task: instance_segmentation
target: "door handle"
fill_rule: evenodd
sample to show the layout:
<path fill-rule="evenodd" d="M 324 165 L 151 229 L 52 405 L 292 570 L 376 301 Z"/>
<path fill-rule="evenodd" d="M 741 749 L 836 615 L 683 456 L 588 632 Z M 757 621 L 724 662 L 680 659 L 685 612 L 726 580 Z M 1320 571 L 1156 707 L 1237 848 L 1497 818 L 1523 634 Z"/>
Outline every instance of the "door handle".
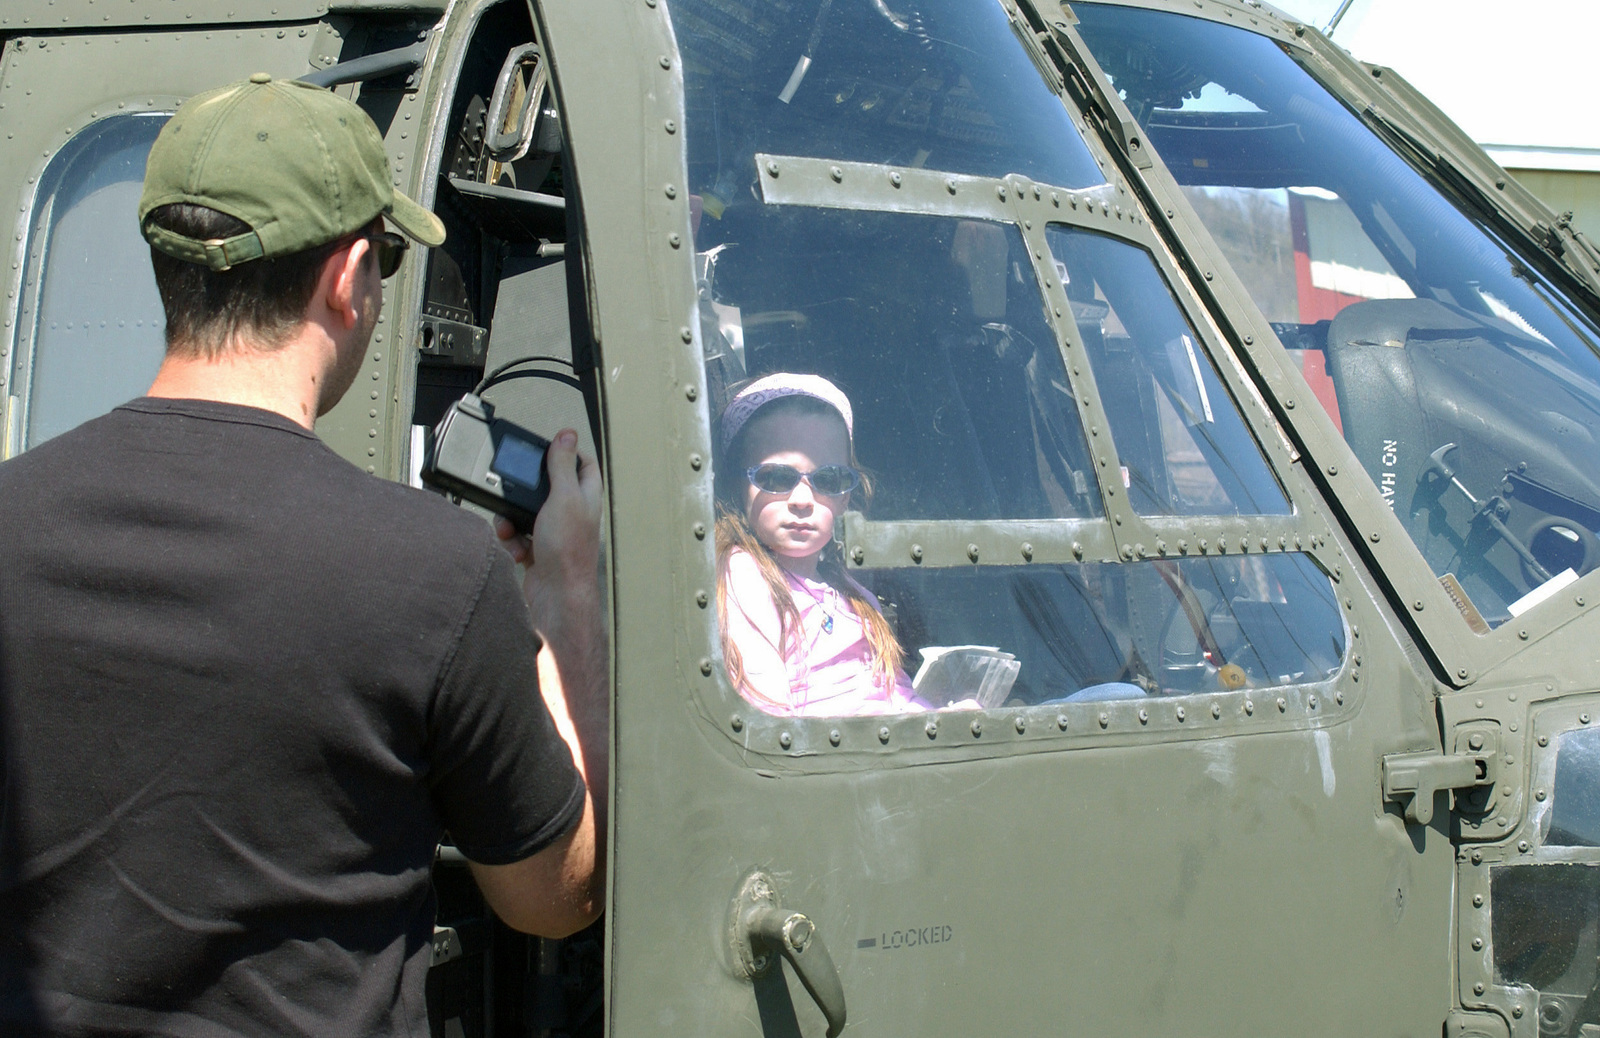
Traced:
<path fill-rule="evenodd" d="M 813 923 L 805 914 L 779 907 L 774 886 L 768 874 L 757 872 L 747 878 L 733 906 L 732 922 L 734 954 L 744 975 L 753 978 L 764 975 L 776 966 L 775 953 L 786 960 L 827 1020 L 826 1038 L 837 1038 L 846 1024 L 846 1007 L 843 989 L 838 972 L 824 941 Z"/>

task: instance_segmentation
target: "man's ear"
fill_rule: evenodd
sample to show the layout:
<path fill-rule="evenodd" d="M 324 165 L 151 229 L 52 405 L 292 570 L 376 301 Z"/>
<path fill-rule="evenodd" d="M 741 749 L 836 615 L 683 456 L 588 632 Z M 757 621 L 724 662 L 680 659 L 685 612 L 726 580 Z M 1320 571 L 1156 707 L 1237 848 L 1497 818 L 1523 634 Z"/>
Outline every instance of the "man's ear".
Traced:
<path fill-rule="evenodd" d="M 339 249 L 325 262 L 318 288 L 318 295 L 345 329 L 355 328 L 361 318 L 361 307 L 364 303 L 362 291 L 362 269 L 371 248 L 368 238 L 359 238 L 347 247 Z"/>

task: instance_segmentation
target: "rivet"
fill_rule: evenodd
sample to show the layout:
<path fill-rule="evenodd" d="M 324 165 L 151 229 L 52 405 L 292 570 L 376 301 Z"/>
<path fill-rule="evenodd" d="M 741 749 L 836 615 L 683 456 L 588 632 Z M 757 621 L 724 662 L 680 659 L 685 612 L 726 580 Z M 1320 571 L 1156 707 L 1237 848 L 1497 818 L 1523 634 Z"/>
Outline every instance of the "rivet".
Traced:
<path fill-rule="evenodd" d="M 1287 706 L 1286 699 L 1282 697 L 1277 697 L 1276 703 L 1280 713 L 1285 712 Z"/>
<path fill-rule="evenodd" d="M 671 233 L 668 238 L 669 244 L 672 248 L 676 249 L 681 247 L 682 241 L 681 236 L 677 233 Z"/>
<path fill-rule="evenodd" d="M 956 181 L 953 179 L 946 179 L 946 185 L 947 191 L 952 195 L 956 194 L 958 189 Z"/>
<path fill-rule="evenodd" d="M 1581 595 L 1575 597 L 1575 604 L 1581 607 L 1585 605 L 1585 598 Z"/>
<path fill-rule="evenodd" d="M 1474 984 L 1473 990 L 1475 994 L 1480 995 L 1484 994 L 1485 986 L 1481 981 Z"/>
<path fill-rule="evenodd" d="M 880 743 L 887 744 L 890 739 L 890 729 L 886 726 L 881 726 L 877 732 Z"/>
<path fill-rule="evenodd" d="M 889 175 L 889 180 L 892 185 L 897 188 L 902 187 L 902 178 L 900 172 L 891 172 Z"/>
<path fill-rule="evenodd" d="M 698 391 L 697 386 L 691 384 L 685 387 L 685 395 L 687 400 L 694 401 L 698 398 Z"/>
<path fill-rule="evenodd" d="M 699 471 L 703 465 L 703 457 L 697 453 L 691 453 L 689 460 L 690 467 L 694 470 Z"/>
<path fill-rule="evenodd" d="M 1245 712 L 1248 715 L 1253 715 L 1254 709 L 1253 701 L 1247 699 L 1244 706 Z"/>
<path fill-rule="evenodd" d="M 740 715 L 735 714 L 730 717 L 730 727 L 735 731 L 741 731 L 744 726 L 744 720 Z"/>
<path fill-rule="evenodd" d="M 1019 734 L 1025 733 L 1026 727 L 1026 719 L 1018 715 L 1014 720 L 1015 731 Z"/>
<path fill-rule="evenodd" d="M 1343 705 L 1344 701 L 1344 695 L 1342 691 L 1340 691 L 1335 693 L 1335 700 L 1338 705 Z"/>
<path fill-rule="evenodd" d="M 1481 864 L 1483 858 L 1481 850 L 1474 849 L 1471 854 L 1471 859 L 1474 864 Z"/>
<path fill-rule="evenodd" d="M 1100 727 L 1103 729 L 1107 728 L 1109 724 L 1109 715 L 1105 711 L 1099 714 L 1098 720 Z"/>
<path fill-rule="evenodd" d="M 830 177 L 836 182 L 842 182 L 843 176 L 843 171 L 841 167 L 835 165 L 830 167 Z"/>
<path fill-rule="evenodd" d="M 672 64 L 671 57 L 664 55 L 659 58 L 659 65 L 665 70 L 670 70 Z"/>
<path fill-rule="evenodd" d="M 779 166 L 777 162 L 769 160 L 766 166 L 766 172 L 771 176 L 776 178 L 779 174 Z"/>
<path fill-rule="evenodd" d="M 1211 713 L 1214 719 L 1220 719 L 1222 712 L 1221 704 L 1215 702 L 1211 704 Z"/>
<path fill-rule="evenodd" d="M 1413 610 L 1419 612 L 1424 610 L 1424 603 L 1422 599 L 1413 600 L 1412 606 Z"/>
<path fill-rule="evenodd" d="M 910 557 L 915 562 L 920 562 L 923 557 L 923 550 L 921 544 L 912 544 L 910 551 Z"/>
<path fill-rule="evenodd" d="M 674 120 L 669 119 L 664 121 L 664 129 L 669 134 L 673 134 L 676 132 L 677 126 Z"/>
<path fill-rule="evenodd" d="M 1580 722 L 1585 725 L 1590 724 L 1590 715 L 1587 713 L 1582 713 L 1579 718 Z"/>
<path fill-rule="evenodd" d="M 1548 746 L 1549 742 L 1548 736 L 1542 735 L 1537 738 L 1538 746 L 1544 747 Z"/>
<path fill-rule="evenodd" d="M 1338 469 L 1336 465 L 1328 465 L 1326 472 L 1331 476 L 1336 476 L 1338 473 Z"/>
<path fill-rule="evenodd" d="M 664 194 L 669 199 L 675 199 L 677 194 L 675 185 L 669 183 L 664 186 Z"/>
<path fill-rule="evenodd" d="M 836 747 L 840 744 L 842 737 L 840 730 L 836 728 L 829 731 L 829 740 L 830 744 Z"/>
<path fill-rule="evenodd" d="M 1296 405 L 1294 398 L 1287 398 L 1285 401 L 1285 407 L 1290 410 L 1295 409 Z"/>
<path fill-rule="evenodd" d="M 697 540 L 704 540 L 707 534 L 707 528 L 704 523 L 695 523 L 693 527 L 693 533 Z"/>
<path fill-rule="evenodd" d="M 1034 552 L 1033 545 L 1029 542 L 1024 542 L 1020 547 L 1020 553 L 1025 560 L 1031 560 Z"/>
<path fill-rule="evenodd" d="M 698 590 L 695 597 L 697 605 L 701 608 L 706 608 L 709 601 L 708 593 L 704 590 Z"/>
<path fill-rule="evenodd" d="M 980 553 L 978 545 L 970 542 L 967 548 L 967 555 L 972 562 L 978 562 Z"/>
<path fill-rule="evenodd" d="M 1149 720 L 1148 710 L 1141 708 L 1138 712 L 1138 718 L 1141 724 L 1147 724 Z"/>
<path fill-rule="evenodd" d="M 1080 542 L 1072 542 L 1071 549 L 1072 553 L 1075 559 L 1081 560 L 1084 555 L 1084 549 Z"/>
<path fill-rule="evenodd" d="M 785 749 L 789 749 L 792 745 L 792 738 L 791 733 L 785 731 L 780 733 L 779 740 L 780 746 Z"/>
<path fill-rule="evenodd" d="M 1529 842 L 1525 840 L 1518 841 L 1518 848 L 1520 852 L 1527 853 L 1530 848 Z"/>
<path fill-rule="evenodd" d="M 1467 668 L 1458 668 L 1457 673 L 1458 678 L 1464 680 L 1468 677 L 1470 672 Z"/>
<path fill-rule="evenodd" d="M 973 736 L 978 738 L 982 733 L 982 721 L 976 719 L 971 722 L 970 729 Z"/>
<path fill-rule="evenodd" d="M 1542 802 L 1547 798 L 1547 791 L 1541 788 L 1535 791 L 1535 799 Z"/>
<path fill-rule="evenodd" d="M 1204 274 L 1204 279 L 1209 282 L 1213 280 L 1214 274 L 1210 271 L 1206 271 Z"/>
<path fill-rule="evenodd" d="M 1319 704 L 1316 696 L 1313 695 L 1308 697 L 1307 704 L 1309 710 L 1316 710 Z"/>
<path fill-rule="evenodd" d="M 1249 345 L 1253 344 L 1253 337 L 1250 335 L 1244 335 L 1243 340 L 1244 344 Z"/>
<path fill-rule="evenodd" d="M 864 549 L 859 546 L 852 547 L 851 556 L 854 563 L 859 566 L 863 564 L 865 556 Z"/>
<path fill-rule="evenodd" d="M 1163 556 L 1167 555 L 1167 547 L 1164 540 L 1158 539 L 1156 546 L 1156 551 L 1158 555 Z"/>
<path fill-rule="evenodd" d="M 938 731 L 938 723 L 934 720 L 929 720 L 925 725 L 925 733 L 929 739 L 933 739 L 937 737 Z"/>
<path fill-rule="evenodd" d="M 1471 943 L 1473 950 L 1481 950 L 1484 943 L 1481 937 L 1474 937 Z"/>
<path fill-rule="evenodd" d="M 693 334 L 691 329 L 687 326 L 680 327 L 680 338 L 685 344 L 693 342 Z"/>
<path fill-rule="evenodd" d="M 1518 638 L 1525 641 L 1529 639 L 1529 633 L 1525 628 L 1518 631 Z"/>
<path fill-rule="evenodd" d="M 1003 201 L 1006 199 L 1006 188 L 1002 185 L 996 188 L 998 198 Z"/>
<path fill-rule="evenodd" d="M 1521 1018 L 1524 1013 L 1524 1008 L 1520 1004 L 1512 1006 L 1512 1014 L 1514 1018 Z"/>
<path fill-rule="evenodd" d="M 1056 720 L 1059 729 L 1065 731 L 1069 725 L 1069 718 L 1064 714 L 1059 714 Z"/>
<path fill-rule="evenodd" d="M 710 676 L 713 668 L 713 663 L 709 657 L 702 657 L 699 663 L 699 668 L 703 675 Z"/>
<path fill-rule="evenodd" d="M 1178 707 L 1175 714 L 1177 721 L 1183 723 L 1186 719 L 1186 710 L 1182 707 Z"/>
<path fill-rule="evenodd" d="M 1482 907 L 1484 901 L 1482 894 L 1474 894 L 1472 900 L 1474 907 Z"/>

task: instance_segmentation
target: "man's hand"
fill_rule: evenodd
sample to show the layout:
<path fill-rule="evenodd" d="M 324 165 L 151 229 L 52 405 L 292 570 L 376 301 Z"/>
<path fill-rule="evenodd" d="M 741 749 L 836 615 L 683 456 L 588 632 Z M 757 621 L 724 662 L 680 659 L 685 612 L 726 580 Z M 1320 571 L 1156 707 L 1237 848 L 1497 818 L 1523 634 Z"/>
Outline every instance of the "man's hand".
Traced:
<path fill-rule="evenodd" d="M 547 640 L 559 643 L 579 634 L 571 629 L 572 625 L 598 619 L 598 588 L 600 477 L 597 462 L 578 453 L 576 431 L 563 428 L 548 448 L 546 463 L 551 491 L 528 536 L 518 535 L 508 520 L 496 519 L 496 531 L 515 561 L 526 567 L 523 589 L 533 618 L 534 629 Z"/>

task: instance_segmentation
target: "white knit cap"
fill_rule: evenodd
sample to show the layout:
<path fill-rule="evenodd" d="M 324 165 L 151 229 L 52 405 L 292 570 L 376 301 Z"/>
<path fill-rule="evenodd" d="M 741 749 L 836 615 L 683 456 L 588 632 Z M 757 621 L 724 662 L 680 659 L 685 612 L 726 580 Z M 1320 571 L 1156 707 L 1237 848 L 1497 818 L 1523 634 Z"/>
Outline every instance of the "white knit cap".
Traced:
<path fill-rule="evenodd" d="M 721 421 L 721 445 L 724 452 L 728 449 L 741 429 L 760 408 L 777 399 L 793 396 L 807 396 L 820 400 L 834 408 L 843 419 L 848 433 L 853 437 L 853 415 L 849 400 L 841 390 L 826 378 L 812 374 L 779 372 L 764 376 L 751 383 L 738 393 L 725 409 Z"/>

